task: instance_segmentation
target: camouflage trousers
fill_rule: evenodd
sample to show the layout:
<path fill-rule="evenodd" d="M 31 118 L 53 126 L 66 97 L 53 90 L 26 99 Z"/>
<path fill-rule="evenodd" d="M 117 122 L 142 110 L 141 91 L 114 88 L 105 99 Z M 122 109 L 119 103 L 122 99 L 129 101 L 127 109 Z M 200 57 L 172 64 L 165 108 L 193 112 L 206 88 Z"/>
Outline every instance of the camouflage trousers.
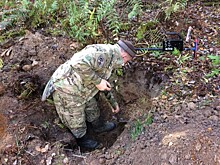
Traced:
<path fill-rule="evenodd" d="M 55 103 L 56 110 L 60 118 L 64 125 L 68 127 L 76 138 L 79 138 L 85 135 L 87 130 L 86 121 L 91 122 L 98 118 L 100 115 L 100 110 L 97 103 L 96 99 L 94 98 L 84 104 L 78 104 L 80 103 L 84 101 L 85 100 L 80 101 L 79 97 L 74 96 L 72 95 L 57 91 L 56 90 L 53 94 L 54 103 Z"/>

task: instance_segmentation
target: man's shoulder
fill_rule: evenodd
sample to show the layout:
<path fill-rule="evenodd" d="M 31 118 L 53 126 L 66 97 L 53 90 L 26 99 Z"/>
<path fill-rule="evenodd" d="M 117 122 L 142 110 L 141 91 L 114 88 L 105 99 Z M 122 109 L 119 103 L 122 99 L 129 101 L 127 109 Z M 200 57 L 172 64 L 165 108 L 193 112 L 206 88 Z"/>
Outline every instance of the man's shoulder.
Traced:
<path fill-rule="evenodd" d="M 94 45 L 90 45 L 86 46 L 84 50 L 87 51 L 95 50 L 93 51 L 97 52 L 108 52 L 115 49 L 118 49 L 118 47 L 114 45 L 110 44 L 92 44 Z"/>

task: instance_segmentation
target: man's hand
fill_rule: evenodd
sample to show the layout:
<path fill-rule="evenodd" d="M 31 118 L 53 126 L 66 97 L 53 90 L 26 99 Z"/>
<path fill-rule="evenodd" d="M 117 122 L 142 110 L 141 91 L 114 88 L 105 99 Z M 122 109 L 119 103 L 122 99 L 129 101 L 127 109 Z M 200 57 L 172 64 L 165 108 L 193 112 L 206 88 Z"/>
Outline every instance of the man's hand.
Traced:
<path fill-rule="evenodd" d="M 111 86 L 109 82 L 103 79 L 102 79 L 100 83 L 101 84 L 96 85 L 97 88 L 101 91 L 106 91 L 104 90 L 110 91 L 111 90 Z"/>
<path fill-rule="evenodd" d="M 115 110 L 113 107 L 112 109 L 113 114 L 114 113 L 118 113 L 120 110 L 119 105 L 116 105 Z"/>

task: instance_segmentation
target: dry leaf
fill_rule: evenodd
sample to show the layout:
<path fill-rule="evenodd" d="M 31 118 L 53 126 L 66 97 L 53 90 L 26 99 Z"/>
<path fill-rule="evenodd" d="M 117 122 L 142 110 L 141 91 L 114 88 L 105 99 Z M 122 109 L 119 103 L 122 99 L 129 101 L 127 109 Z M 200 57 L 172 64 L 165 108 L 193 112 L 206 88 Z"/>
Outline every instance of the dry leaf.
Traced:
<path fill-rule="evenodd" d="M 74 50 L 75 49 L 78 47 L 79 47 L 79 43 L 78 42 L 74 42 L 70 45 L 70 49 Z"/>
<path fill-rule="evenodd" d="M 41 152 L 41 150 L 40 146 L 36 146 L 35 149 L 36 151 Z"/>
<path fill-rule="evenodd" d="M 36 146 L 35 149 L 36 151 L 44 153 L 48 151 L 49 147 L 49 144 L 48 144 L 43 148 L 39 147 L 41 146 Z"/>
<path fill-rule="evenodd" d="M 41 150 L 42 154 L 43 153 L 47 152 L 49 148 L 49 144 L 48 144 L 43 148 Z"/>

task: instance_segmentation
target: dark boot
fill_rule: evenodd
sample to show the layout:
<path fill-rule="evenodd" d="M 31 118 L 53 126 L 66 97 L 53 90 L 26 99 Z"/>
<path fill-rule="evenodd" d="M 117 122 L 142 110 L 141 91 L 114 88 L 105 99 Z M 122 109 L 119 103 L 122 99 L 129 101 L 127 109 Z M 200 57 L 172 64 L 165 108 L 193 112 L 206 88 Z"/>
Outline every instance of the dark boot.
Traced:
<path fill-rule="evenodd" d="M 94 132 L 98 133 L 107 132 L 113 130 L 116 126 L 116 124 L 112 122 L 104 122 L 103 120 L 97 119 L 93 121 L 92 124 L 92 125 Z"/>
<path fill-rule="evenodd" d="M 99 145 L 100 144 L 96 141 L 88 137 L 87 133 L 85 136 L 84 134 L 84 136 L 80 138 L 76 138 L 76 139 L 78 146 L 85 148 L 92 149 L 96 149 Z"/>

